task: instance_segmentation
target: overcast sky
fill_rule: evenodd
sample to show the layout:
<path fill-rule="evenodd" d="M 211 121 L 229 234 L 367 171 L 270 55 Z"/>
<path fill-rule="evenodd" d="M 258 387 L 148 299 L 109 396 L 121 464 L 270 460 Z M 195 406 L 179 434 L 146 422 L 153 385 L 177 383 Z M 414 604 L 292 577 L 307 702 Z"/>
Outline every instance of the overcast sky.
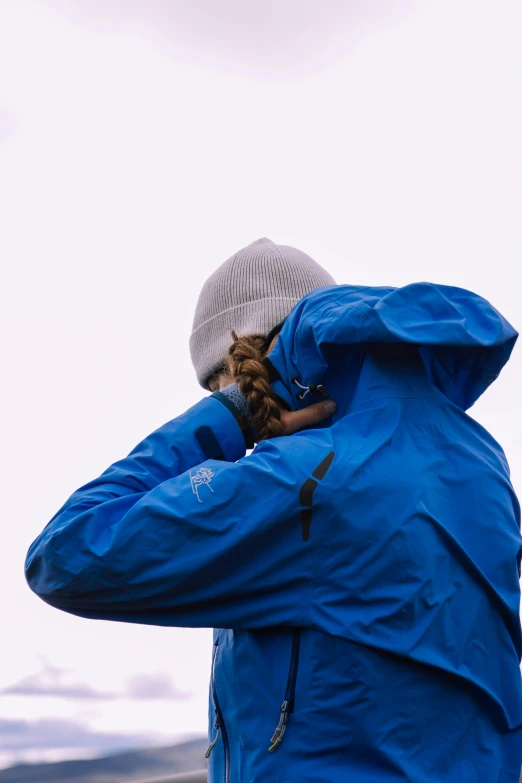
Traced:
<path fill-rule="evenodd" d="M 102 0 L 0 0 L 0 313 L 3 337 L 2 432 L 3 515 L 0 554 L 2 659 L 0 689 L 0 767 L 18 760 L 56 759 L 173 740 L 206 730 L 211 633 L 80 620 L 48 607 L 28 591 L 22 566 L 28 546 L 75 488 L 95 477 L 153 430 L 201 398 L 190 361 L 188 339 L 197 294 L 207 275 L 233 252 L 261 236 L 301 248 L 326 267 L 340 283 L 398 285 L 423 280 L 467 287 L 488 298 L 519 330 L 522 324 L 518 287 L 521 257 L 522 139 L 522 6 L 518 0 Z M 522 489 L 522 433 L 519 402 L 522 377 L 521 345 L 497 382 L 471 411 L 505 447 L 517 489 Z"/>

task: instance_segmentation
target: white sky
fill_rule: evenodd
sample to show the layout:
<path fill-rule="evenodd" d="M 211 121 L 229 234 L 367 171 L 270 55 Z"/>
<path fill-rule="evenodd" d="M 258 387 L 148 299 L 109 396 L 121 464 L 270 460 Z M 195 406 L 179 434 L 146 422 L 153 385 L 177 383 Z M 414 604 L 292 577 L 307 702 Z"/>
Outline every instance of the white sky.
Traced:
<path fill-rule="evenodd" d="M 398 285 L 424 280 L 471 288 L 490 300 L 519 329 L 522 187 L 521 35 L 522 6 L 518 0 L 376 0 L 372 2 L 223 0 L 218 15 L 211 0 L 94 0 L 87 2 L 0 0 L 0 253 L 3 283 L 0 292 L 3 344 L 3 539 L 0 551 L 2 654 L 0 689 L 17 691 L 0 697 L 0 767 L 14 761 L 87 755 L 126 744 L 163 743 L 206 729 L 211 632 L 146 627 L 81 620 L 49 608 L 29 592 L 22 572 L 28 546 L 74 489 L 99 474 L 154 429 L 202 397 L 189 360 L 188 337 L 197 294 L 207 275 L 233 252 L 261 236 L 301 248 L 329 269 L 339 283 Z M 518 421 L 522 355 L 520 345 L 501 377 L 472 412 L 505 447 L 516 487 L 522 486 L 522 431 Z M 53 689 L 56 696 L 26 696 L 20 690 Z"/>

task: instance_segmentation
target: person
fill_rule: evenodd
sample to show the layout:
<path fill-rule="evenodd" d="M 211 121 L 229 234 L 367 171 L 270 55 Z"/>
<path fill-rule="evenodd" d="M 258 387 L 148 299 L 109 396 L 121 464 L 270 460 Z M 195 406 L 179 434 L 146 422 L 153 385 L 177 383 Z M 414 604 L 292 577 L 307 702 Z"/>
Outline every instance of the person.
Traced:
<path fill-rule="evenodd" d="M 468 290 L 420 282 L 397 288 L 336 284 L 327 272 L 301 251 L 262 238 L 235 254 L 207 279 L 197 304 L 189 347 L 199 382 L 211 394 L 143 439 L 130 453 L 72 494 L 29 549 L 25 573 L 31 589 L 50 605 L 81 617 L 166 626 L 214 627 L 209 706 L 209 779 L 215 783 L 370 783 L 400 781 L 411 783 L 516 783 L 522 762 L 521 629 L 519 617 L 521 537 L 519 508 L 502 448 L 466 411 L 498 376 L 514 346 L 518 333 L 489 302 Z"/>

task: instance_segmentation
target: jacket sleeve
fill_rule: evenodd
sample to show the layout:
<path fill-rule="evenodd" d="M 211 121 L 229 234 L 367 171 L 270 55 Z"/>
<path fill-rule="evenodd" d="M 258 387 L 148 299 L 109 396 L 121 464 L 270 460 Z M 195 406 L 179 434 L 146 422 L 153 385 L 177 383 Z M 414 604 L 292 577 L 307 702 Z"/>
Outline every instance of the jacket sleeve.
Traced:
<path fill-rule="evenodd" d="M 305 457 L 299 435 L 264 441 L 247 457 L 243 435 L 231 412 L 219 400 L 209 397 L 149 435 L 125 458 L 111 465 L 101 476 L 76 490 L 29 548 L 26 563 L 26 578 L 32 590 L 49 604 L 70 613 L 89 618 L 186 627 L 256 628 L 279 624 L 302 625 L 311 593 L 317 551 L 313 536 L 303 541 L 299 490 L 318 463 L 317 457 Z"/>

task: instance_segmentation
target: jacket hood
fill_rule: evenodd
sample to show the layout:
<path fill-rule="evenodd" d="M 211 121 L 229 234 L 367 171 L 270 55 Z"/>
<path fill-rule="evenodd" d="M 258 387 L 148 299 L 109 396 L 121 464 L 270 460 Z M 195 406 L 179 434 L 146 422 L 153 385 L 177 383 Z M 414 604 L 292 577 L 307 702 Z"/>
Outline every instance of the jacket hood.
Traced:
<path fill-rule="evenodd" d="M 294 308 L 285 321 L 269 359 L 274 371 L 273 389 L 293 409 L 304 407 L 320 397 L 310 395 L 300 400 L 295 394 L 300 392 L 293 378 L 303 386 L 324 384 L 328 388 L 326 381 L 337 365 L 346 377 L 352 378 L 354 388 L 370 344 L 399 344 L 417 346 L 429 379 L 450 401 L 464 410 L 468 410 L 497 377 L 509 358 L 518 334 L 503 316 L 485 299 L 470 291 L 454 287 L 421 282 L 399 288 L 340 285 L 319 289 L 305 296 Z"/>

